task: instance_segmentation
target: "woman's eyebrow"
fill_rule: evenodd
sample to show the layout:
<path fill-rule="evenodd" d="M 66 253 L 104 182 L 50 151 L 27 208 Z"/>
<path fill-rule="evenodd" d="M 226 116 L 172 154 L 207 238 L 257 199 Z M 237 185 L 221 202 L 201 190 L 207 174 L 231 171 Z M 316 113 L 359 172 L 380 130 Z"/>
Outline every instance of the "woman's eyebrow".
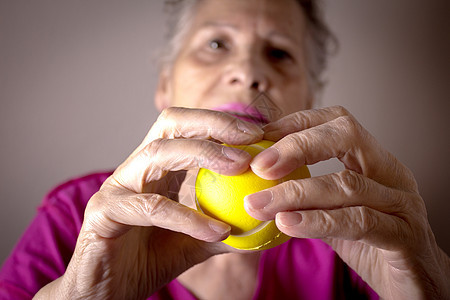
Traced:
<path fill-rule="evenodd" d="M 289 34 L 284 33 L 277 30 L 272 30 L 267 34 L 267 38 L 274 38 L 279 39 L 295 44 L 301 44 L 301 40 Z M 217 21 L 207 21 L 200 26 L 200 30 L 204 29 L 213 28 L 226 28 L 230 29 L 234 31 L 239 31 L 239 27 L 236 25 L 228 23 Z"/>
<path fill-rule="evenodd" d="M 296 37 L 289 34 L 286 34 L 275 30 L 268 33 L 267 37 L 272 38 L 279 39 L 295 44 L 301 44 L 301 39 L 297 38 Z"/>

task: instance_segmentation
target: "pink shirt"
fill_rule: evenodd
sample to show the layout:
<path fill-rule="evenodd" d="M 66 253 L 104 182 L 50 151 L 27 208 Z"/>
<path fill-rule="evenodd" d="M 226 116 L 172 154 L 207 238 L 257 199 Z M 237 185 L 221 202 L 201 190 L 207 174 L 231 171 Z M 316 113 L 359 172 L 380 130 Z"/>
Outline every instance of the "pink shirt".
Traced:
<path fill-rule="evenodd" d="M 40 288 L 63 274 L 71 258 L 83 220 L 84 210 L 89 199 L 100 187 L 111 172 L 93 174 L 69 181 L 52 190 L 44 199 L 39 208 L 36 216 L 8 258 L 4 263 L 0 272 L 0 299 L 30 299 Z M 377 294 L 352 270 L 341 260 L 329 246 L 319 240 L 291 239 L 289 242 L 264 252 L 261 257 L 258 278 L 258 286 L 253 299 L 378 299 Z M 197 299 L 180 284 L 176 279 L 148 299 Z"/>

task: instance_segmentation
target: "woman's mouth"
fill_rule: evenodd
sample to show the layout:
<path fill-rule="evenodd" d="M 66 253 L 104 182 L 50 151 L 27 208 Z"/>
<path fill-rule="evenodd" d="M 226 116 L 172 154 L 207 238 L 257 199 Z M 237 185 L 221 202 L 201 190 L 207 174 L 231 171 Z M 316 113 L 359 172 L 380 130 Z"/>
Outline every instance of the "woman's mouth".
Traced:
<path fill-rule="evenodd" d="M 225 112 L 233 115 L 242 120 L 253 123 L 257 124 L 262 125 L 269 123 L 269 121 L 266 116 L 265 116 L 253 106 L 239 102 L 231 102 L 219 106 L 212 109 Z"/>

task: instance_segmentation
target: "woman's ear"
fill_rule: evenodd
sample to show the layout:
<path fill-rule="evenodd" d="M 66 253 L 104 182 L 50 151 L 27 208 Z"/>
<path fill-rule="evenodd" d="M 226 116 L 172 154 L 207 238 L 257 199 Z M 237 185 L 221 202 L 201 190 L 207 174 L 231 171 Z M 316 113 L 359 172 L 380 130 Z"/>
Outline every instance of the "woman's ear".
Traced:
<path fill-rule="evenodd" d="M 162 69 L 159 75 L 158 83 L 156 88 L 155 99 L 155 105 L 159 111 L 161 111 L 170 106 L 171 106 L 172 98 L 170 85 L 169 78 L 169 73 L 167 69 Z"/>

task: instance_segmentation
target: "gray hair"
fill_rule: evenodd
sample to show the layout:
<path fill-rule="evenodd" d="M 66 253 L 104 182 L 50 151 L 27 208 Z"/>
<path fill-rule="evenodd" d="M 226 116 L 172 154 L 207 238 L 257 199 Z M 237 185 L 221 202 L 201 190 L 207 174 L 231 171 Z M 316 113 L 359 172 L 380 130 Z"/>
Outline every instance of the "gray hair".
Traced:
<path fill-rule="evenodd" d="M 301 7 L 306 17 L 307 23 L 306 52 L 309 82 L 311 90 L 316 97 L 320 92 L 324 86 L 324 82 L 322 78 L 323 71 L 326 69 L 328 57 L 337 49 L 337 40 L 328 27 L 324 20 L 322 8 L 318 0 L 296 0 Z M 163 53 L 159 56 L 159 64 L 160 70 L 171 66 L 179 52 L 183 41 L 189 29 L 194 16 L 195 9 L 201 0 L 165 0 L 165 11 L 167 15 L 167 20 L 166 45 L 163 49 Z"/>
<path fill-rule="evenodd" d="M 171 66 L 179 52 L 183 41 L 190 27 L 194 14 L 195 9 L 200 1 L 198 0 L 165 0 L 164 10 L 167 16 L 166 21 L 166 44 L 162 52 L 159 57 L 159 65 L 160 69 Z"/>

